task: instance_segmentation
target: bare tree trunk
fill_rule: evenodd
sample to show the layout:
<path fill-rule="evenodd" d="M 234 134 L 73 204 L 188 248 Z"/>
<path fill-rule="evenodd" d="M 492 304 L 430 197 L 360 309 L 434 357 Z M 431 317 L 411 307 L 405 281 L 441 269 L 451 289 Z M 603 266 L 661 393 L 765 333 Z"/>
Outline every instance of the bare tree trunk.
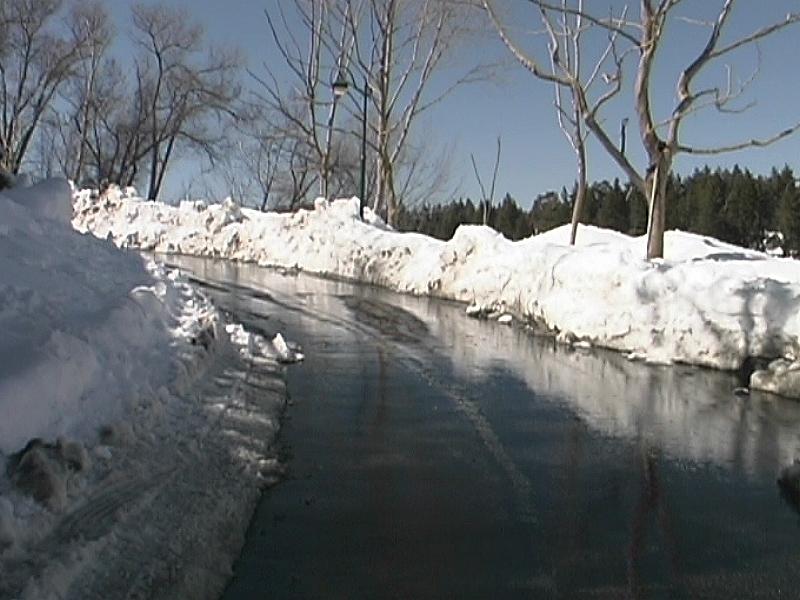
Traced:
<path fill-rule="evenodd" d="M 375 214 L 379 214 L 382 207 L 382 202 L 384 186 L 383 177 L 383 170 L 381 167 L 381 159 L 379 155 L 376 155 L 375 165 L 376 163 L 375 174 L 375 193 L 372 204 L 372 208 Z"/>
<path fill-rule="evenodd" d="M 176 136 L 174 135 L 169 138 L 163 159 L 160 162 L 160 166 L 155 187 L 153 200 L 157 199 L 161 190 L 171 155 L 173 151 L 176 138 Z"/>
<path fill-rule="evenodd" d="M 667 184 L 671 167 L 671 161 L 666 155 L 662 154 L 656 168 L 651 170 L 646 177 L 646 183 L 649 194 L 647 254 L 647 259 L 664 258 L 664 238 L 666 223 L 667 199 Z"/>
<path fill-rule="evenodd" d="M 321 158 L 320 180 L 319 182 L 320 196 L 329 198 L 331 170 L 330 166 L 332 151 L 332 140 L 337 104 L 337 99 L 335 96 L 329 110 L 326 126 L 324 148 Z"/>
<path fill-rule="evenodd" d="M 386 220 L 389 225 L 394 226 L 397 224 L 397 220 L 399 213 L 399 205 L 396 193 L 393 176 L 394 176 L 391 163 L 384 165 L 386 187 L 385 192 Z"/>
<path fill-rule="evenodd" d="M 405 153 L 409 148 L 410 133 L 418 115 L 439 102 L 456 87 L 475 79 L 478 69 L 474 69 L 439 90 L 432 90 L 432 82 L 446 55 L 451 52 L 461 32 L 465 31 L 462 11 L 441 0 L 422 0 L 415 2 L 400 0 L 368 0 L 369 20 L 363 34 L 354 36 L 356 43 L 355 58 L 360 69 L 369 81 L 375 115 L 374 126 L 374 150 L 376 154 L 376 192 L 373 204 L 375 210 L 385 209 L 388 222 L 393 226 L 409 187 L 398 185 L 404 173 L 413 172 L 414 167 L 403 163 Z"/>
<path fill-rule="evenodd" d="M 81 62 L 83 50 L 90 42 L 85 29 L 72 29 L 74 36 L 67 36 L 50 25 L 58 18 L 61 3 L 52 1 L 2 0 L 0 4 L 0 36 L 5 42 L 0 50 L 0 157 L 0 168 L 13 173 L 18 173 L 35 136 L 44 121 L 44 117 L 55 95 L 76 72 L 77 65 Z M 79 17 L 79 9 L 73 8 L 66 18 L 72 26 Z M 97 8 L 98 14 L 102 13 L 102 8 Z"/>
<path fill-rule="evenodd" d="M 86 89 L 86 97 L 82 109 L 83 115 L 78 146 L 78 154 L 74 172 L 72 178 L 76 185 L 80 185 L 81 178 L 84 165 L 86 148 L 88 140 L 88 131 L 90 124 L 90 107 L 94 90 L 94 81 L 96 69 L 96 63 L 94 55 L 92 53 L 92 66 L 87 80 Z"/>
<path fill-rule="evenodd" d="M 86 79 L 83 99 L 80 109 L 82 114 L 79 135 L 77 160 L 72 178 L 76 185 L 80 185 L 84 165 L 93 105 L 95 100 L 95 83 L 97 72 L 100 67 L 100 58 L 110 40 L 110 36 L 98 38 L 91 42 L 88 60 L 88 71 L 85 75 Z M 91 28 L 98 27 L 97 23 L 91 24 L 87 18 L 85 24 L 87 30 L 87 39 L 96 34 Z M 105 14 L 100 12 L 96 18 L 105 19 Z"/>
<path fill-rule="evenodd" d="M 390 102 L 392 77 L 394 65 L 393 53 L 394 39 L 397 29 L 397 4 L 395 0 L 389 0 L 385 7 L 385 11 L 382 15 L 373 4 L 378 22 L 380 47 L 374 50 L 379 52 L 380 60 L 378 83 L 378 112 L 377 153 L 378 157 L 377 184 L 375 205 L 376 211 L 385 206 L 387 223 L 392 224 L 389 218 L 390 209 L 388 196 L 391 188 L 390 181 L 389 135 L 391 125 L 389 121 L 392 107 Z"/>
<path fill-rule="evenodd" d="M 572 214 L 570 237 L 570 244 L 575 245 L 579 222 L 584 210 L 585 200 L 588 188 L 587 179 L 587 161 L 585 147 L 585 143 L 580 143 L 575 146 L 575 150 L 577 158 L 578 181 L 576 196 Z"/>
<path fill-rule="evenodd" d="M 151 151 L 149 175 L 148 191 L 147 198 L 149 200 L 156 200 L 156 186 L 158 167 L 158 157 L 160 144 L 154 143 Z"/>

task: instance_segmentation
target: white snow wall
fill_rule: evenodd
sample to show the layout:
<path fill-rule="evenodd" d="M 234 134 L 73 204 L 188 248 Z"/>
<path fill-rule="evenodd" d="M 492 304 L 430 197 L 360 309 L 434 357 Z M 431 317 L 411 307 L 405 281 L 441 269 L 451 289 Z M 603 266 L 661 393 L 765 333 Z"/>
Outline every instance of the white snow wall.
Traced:
<path fill-rule="evenodd" d="M 262 213 L 225 203 L 184 202 L 177 207 L 142 200 L 114 189 L 98 199 L 87 191 L 76 193 L 74 226 L 121 245 L 162 252 L 225 258 L 372 283 L 411 294 L 439 296 L 509 311 L 600 346 L 641 354 L 655 362 L 677 361 L 724 369 L 736 369 L 748 356 L 787 357 L 791 362 L 798 355 L 800 264 L 688 233 L 667 232 L 665 261 L 643 261 L 645 240 L 597 228 L 581 227 L 578 247 L 569 247 L 566 226 L 516 243 L 483 226 L 460 226 L 450 241 L 444 242 L 418 234 L 393 232 L 370 215 L 367 223 L 358 220 L 358 200 L 317 201 L 314 209 L 290 214 Z"/>

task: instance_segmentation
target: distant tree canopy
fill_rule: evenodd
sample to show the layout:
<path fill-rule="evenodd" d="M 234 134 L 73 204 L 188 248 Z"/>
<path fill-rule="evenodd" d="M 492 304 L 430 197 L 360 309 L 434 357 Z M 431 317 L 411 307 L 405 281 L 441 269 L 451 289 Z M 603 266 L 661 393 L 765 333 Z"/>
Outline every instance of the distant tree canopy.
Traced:
<path fill-rule="evenodd" d="M 764 250 L 777 231 L 783 235 L 782 247 L 786 255 L 800 256 L 800 194 L 793 171 L 787 165 L 781 170 L 773 169 L 769 176 L 758 176 L 737 166 L 729 170 L 698 169 L 685 178 L 672 174 L 667 186 L 668 201 L 673 208 L 668 215 L 667 227 L 715 237 L 743 247 Z M 647 221 L 647 202 L 638 190 L 616 179 L 612 182 L 600 181 L 589 186 L 582 223 L 612 229 L 632 235 L 645 234 Z M 548 192 L 537 197 L 528 211 L 523 210 L 508 193 L 501 203 L 490 211 L 489 225 L 509 239 L 516 240 L 569 223 L 576 192 L 562 189 L 560 193 Z M 460 224 L 481 224 L 483 215 L 483 205 L 465 198 L 446 204 L 405 208 L 401 212 L 398 225 L 401 230 L 421 232 L 440 239 L 449 239 Z"/>

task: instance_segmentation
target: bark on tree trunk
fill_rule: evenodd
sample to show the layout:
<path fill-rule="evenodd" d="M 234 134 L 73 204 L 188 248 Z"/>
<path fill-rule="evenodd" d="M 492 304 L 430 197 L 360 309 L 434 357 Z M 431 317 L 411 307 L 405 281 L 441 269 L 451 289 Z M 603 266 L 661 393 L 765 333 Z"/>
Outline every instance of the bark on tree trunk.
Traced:
<path fill-rule="evenodd" d="M 372 207 L 373 211 L 376 215 L 380 215 L 383 207 L 384 190 L 385 186 L 383 175 L 382 158 L 379 153 L 376 157 L 376 189 Z"/>
<path fill-rule="evenodd" d="M 323 164 L 322 168 L 320 172 L 319 189 L 319 195 L 327 199 L 328 198 L 329 180 L 329 173 L 327 165 L 327 154 L 323 159 Z"/>
<path fill-rule="evenodd" d="M 587 163 L 585 148 L 583 144 L 579 143 L 576 148 L 578 167 L 578 186 L 572 216 L 570 238 L 570 244 L 575 245 L 578 226 L 581 217 L 583 213 L 583 209 L 587 192 L 587 170 L 586 161 Z"/>
<path fill-rule="evenodd" d="M 656 163 L 656 167 L 647 174 L 646 180 L 649 202 L 648 220 L 647 259 L 664 258 L 664 237 L 666 221 L 667 187 L 668 176 L 671 168 L 671 161 L 663 153 Z"/>
<path fill-rule="evenodd" d="M 157 199 L 160 193 L 170 157 L 174 147 L 175 137 L 173 136 L 169 139 L 163 159 L 160 163 L 160 169 L 157 177 L 153 200 Z"/>
<path fill-rule="evenodd" d="M 156 186 L 158 167 L 158 161 L 160 148 L 160 144 L 154 144 L 151 154 L 149 179 L 147 200 L 154 201 L 156 200 Z"/>
<path fill-rule="evenodd" d="M 388 165 L 386 169 L 386 216 L 387 222 L 390 226 L 395 227 L 397 223 L 399 208 L 397 197 L 394 188 L 393 175 L 391 165 Z"/>

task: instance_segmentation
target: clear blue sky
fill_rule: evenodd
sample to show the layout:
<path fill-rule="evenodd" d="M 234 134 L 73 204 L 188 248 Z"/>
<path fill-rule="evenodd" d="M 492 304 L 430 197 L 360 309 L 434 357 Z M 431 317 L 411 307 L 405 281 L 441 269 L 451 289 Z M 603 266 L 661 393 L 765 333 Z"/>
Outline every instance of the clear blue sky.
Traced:
<path fill-rule="evenodd" d="M 535 79 L 515 63 L 485 22 L 485 28 L 463 44 L 451 64 L 455 71 L 478 60 L 505 61 L 493 80 L 460 88 L 420 120 L 418 126 L 442 148 L 452 147 L 452 174 L 460 194 L 480 197 L 468 156 L 474 152 L 480 169 L 487 178 L 493 162 L 496 136 L 502 136 L 503 150 L 496 199 L 509 192 L 525 207 L 539 192 L 573 185 L 576 164 L 571 150 L 557 126 L 552 105 L 552 87 Z M 800 53 L 800 24 L 766 40 L 760 45 L 760 73 L 746 96 L 737 104 L 757 103 L 744 114 L 720 116 L 710 111 L 689 120 L 684 127 L 684 141 L 709 146 L 769 135 L 800 119 L 800 85 L 796 67 Z M 168 4 L 185 7 L 205 28 L 213 42 L 239 47 L 253 70 L 270 57 L 272 49 L 263 9 L 282 0 L 168 0 Z M 705 29 L 676 20 L 669 24 L 668 43 L 661 48 L 654 82 L 656 112 L 664 118 L 673 101 L 676 76 L 705 41 Z M 680 158 L 677 163 L 679 173 L 686 173 L 703 164 L 730 166 L 737 163 L 758 173 L 788 164 L 800 174 L 800 134 L 764 150 L 754 149 L 717 157 Z M 748 32 L 791 11 L 800 11 L 799 0 L 739 0 L 727 36 Z M 525 0 L 495 0 L 506 9 L 513 36 L 538 57 L 543 57 L 545 39 L 525 33 L 540 28 L 536 15 Z M 614 133 L 623 117 L 631 118 L 628 147 L 638 166 L 643 164 L 630 95 L 624 95 L 603 114 Z M 589 166 L 591 179 L 624 177 L 600 147 L 590 141 Z M 730 57 L 736 77 L 747 79 L 759 61 L 757 52 L 753 48 Z M 723 0 L 686 0 L 679 14 L 710 18 Z M 172 171 L 166 194 L 177 194 L 186 180 L 194 176 L 191 165 L 182 164 Z M 121 32 L 127 27 L 130 1 L 106 0 Z M 724 83 L 725 63 L 717 63 L 704 75 Z M 590 0 L 591 4 L 622 6 L 622 1 Z M 631 1 L 631 11 L 638 11 L 638 2 Z"/>

